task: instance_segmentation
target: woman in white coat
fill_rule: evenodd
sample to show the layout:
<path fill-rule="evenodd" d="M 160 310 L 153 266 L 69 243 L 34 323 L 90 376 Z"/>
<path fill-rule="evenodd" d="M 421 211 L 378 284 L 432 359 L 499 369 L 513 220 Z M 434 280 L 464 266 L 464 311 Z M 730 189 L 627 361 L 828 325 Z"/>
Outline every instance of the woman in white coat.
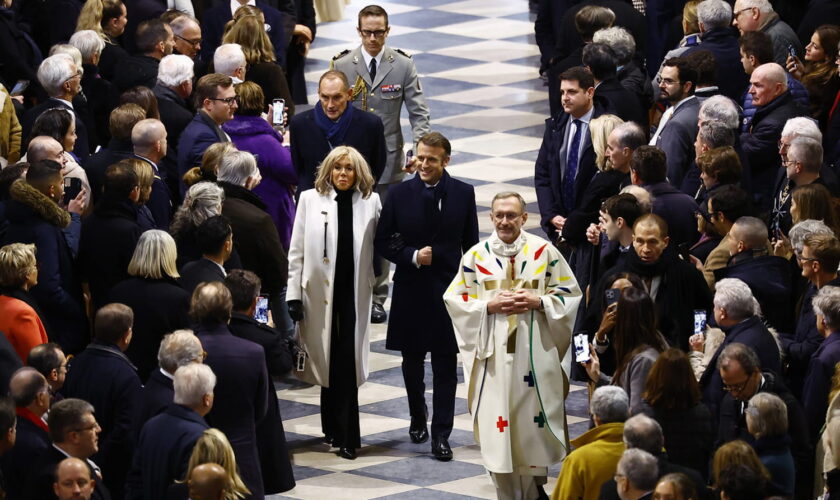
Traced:
<path fill-rule="evenodd" d="M 358 388 L 367 378 L 368 368 L 370 314 L 374 279 L 373 262 L 373 240 L 381 208 L 379 197 L 373 192 L 374 180 L 362 155 L 352 147 L 340 146 L 331 151 L 320 166 L 314 189 L 303 192 L 299 200 L 289 251 L 289 272 L 287 298 L 291 317 L 300 324 L 300 343 L 308 355 L 304 370 L 296 373 L 302 380 L 321 386 L 321 419 L 326 441 L 339 449 L 339 456 L 351 460 L 356 458 L 356 449 L 360 447 Z"/>

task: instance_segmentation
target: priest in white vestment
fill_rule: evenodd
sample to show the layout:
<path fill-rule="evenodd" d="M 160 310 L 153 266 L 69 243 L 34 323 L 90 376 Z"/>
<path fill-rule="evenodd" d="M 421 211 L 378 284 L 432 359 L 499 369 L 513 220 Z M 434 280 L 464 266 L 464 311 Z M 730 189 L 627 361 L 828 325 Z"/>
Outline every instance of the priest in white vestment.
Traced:
<path fill-rule="evenodd" d="M 492 477 L 500 499 L 534 500 L 546 480 L 549 467 L 563 459 L 569 449 L 564 407 L 570 372 L 572 330 L 581 293 L 571 270 L 559 251 L 547 240 L 520 230 L 527 219 L 524 200 L 518 193 L 499 193 L 493 198 L 491 216 L 496 231 L 486 240 L 479 242 L 463 256 L 460 270 L 443 297 L 452 320 L 463 361 L 465 381 L 468 388 L 468 402 L 476 440 L 480 444 L 483 461 Z"/>

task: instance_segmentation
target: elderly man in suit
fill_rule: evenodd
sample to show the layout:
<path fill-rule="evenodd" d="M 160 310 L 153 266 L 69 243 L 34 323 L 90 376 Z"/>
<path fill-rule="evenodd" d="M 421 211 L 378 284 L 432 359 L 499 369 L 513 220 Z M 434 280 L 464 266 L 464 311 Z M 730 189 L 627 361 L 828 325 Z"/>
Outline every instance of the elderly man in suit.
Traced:
<path fill-rule="evenodd" d="M 605 113 L 605 109 L 594 101 L 595 84 L 591 72 L 581 67 L 574 67 L 562 73 L 559 78 L 560 89 L 563 112 L 546 120 L 546 129 L 535 167 L 535 186 L 541 217 L 541 225 L 551 242 L 557 242 L 570 212 L 577 208 L 584 192 L 597 171 L 595 156 L 589 131 L 589 124 L 591 120 Z"/>
<path fill-rule="evenodd" d="M 400 122 L 400 114 L 404 103 L 412 127 L 413 143 L 430 131 L 428 110 L 413 59 L 400 50 L 387 47 L 385 43 L 390 30 L 387 11 L 377 5 L 368 5 L 359 12 L 357 30 L 361 38 L 361 45 L 352 51 L 346 50 L 333 58 L 331 67 L 344 73 L 353 84 L 353 103 L 357 108 L 374 113 L 382 119 L 387 149 L 387 160 L 377 188 L 380 199 L 384 203 L 389 188 L 392 184 L 401 182 L 404 175 L 403 137 Z M 387 318 L 383 305 L 388 293 L 389 262 L 385 259 L 380 259 L 380 270 L 374 285 L 372 313 L 372 323 L 382 323 Z M 413 166 L 413 160 L 408 160 L 407 168 Z"/>
<path fill-rule="evenodd" d="M 667 163 L 667 177 L 672 186 L 679 188 L 694 159 L 695 152 L 694 145 L 698 130 L 698 119 L 700 104 L 694 93 L 698 79 L 697 72 L 683 56 L 665 60 L 662 68 L 660 84 L 660 99 L 666 100 L 669 106 L 663 114 L 658 126 L 649 144 L 665 151 Z"/>
<path fill-rule="evenodd" d="M 299 177 L 298 194 L 305 190 L 313 188 L 317 167 L 334 147 L 341 145 L 351 146 L 360 152 L 367 162 L 376 181 L 382 177 L 386 162 L 387 151 L 382 120 L 374 114 L 348 105 L 353 100 L 353 91 L 345 74 L 336 70 L 329 70 L 320 77 L 318 89 L 319 101 L 312 110 L 297 114 L 290 121 L 290 144 L 292 160 Z"/>
<path fill-rule="evenodd" d="M 386 344 L 387 349 L 402 351 L 402 370 L 408 395 L 411 423 L 409 434 L 413 442 L 420 443 L 428 440 L 427 411 L 424 396 L 424 360 L 427 352 L 431 352 L 434 390 L 433 398 L 434 412 L 432 423 L 432 451 L 438 460 L 447 461 L 453 459 L 448 440 L 453 424 L 455 389 L 457 384 L 456 367 L 457 346 L 453 327 L 442 297 L 458 269 L 462 254 L 478 241 L 478 227 L 473 187 L 449 176 L 444 170 L 450 160 L 451 144 L 441 133 L 433 132 L 422 137 L 418 143 L 417 166 L 418 175 L 410 181 L 394 185 L 382 210 L 375 241 L 376 250 L 396 265 L 392 305 Z"/>

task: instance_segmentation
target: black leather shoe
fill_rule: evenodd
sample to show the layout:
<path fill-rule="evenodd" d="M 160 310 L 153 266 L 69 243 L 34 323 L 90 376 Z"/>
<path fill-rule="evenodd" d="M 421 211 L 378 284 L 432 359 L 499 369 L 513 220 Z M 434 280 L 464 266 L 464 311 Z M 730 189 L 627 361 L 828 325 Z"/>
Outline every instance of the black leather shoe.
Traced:
<path fill-rule="evenodd" d="M 384 323 L 387 319 L 387 314 L 382 305 L 374 302 L 371 308 L 371 323 L 377 324 Z"/>
<path fill-rule="evenodd" d="M 412 418 L 412 419 L 409 431 L 410 438 L 413 443 L 424 443 L 429 439 L 429 435 L 425 419 L 416 419 Z"/>
<path fill-rule="evenodd" d="M 448 439 L 433 439 L 431 447 L 432 452 L 437 460 L 442 461 L 449 461 L 453 459 L 453 454 L 447 440 Z"/>
<path fill-rule="evenodd" d="M 332 445 L 333 443 L 334 438 L 332 436 L 328 435 L 324 435 L 323 440 L 323 442 L 329 445 Z"/>
<path fill-rule="evenodd" d="M 339 457 L 350 460 L 355 460 L 357 457 L 357 453 L 355 448 L 349 448 L 341 447 L 337 453 Z M 450 454 L 451 456 L 451 451 Z"/>

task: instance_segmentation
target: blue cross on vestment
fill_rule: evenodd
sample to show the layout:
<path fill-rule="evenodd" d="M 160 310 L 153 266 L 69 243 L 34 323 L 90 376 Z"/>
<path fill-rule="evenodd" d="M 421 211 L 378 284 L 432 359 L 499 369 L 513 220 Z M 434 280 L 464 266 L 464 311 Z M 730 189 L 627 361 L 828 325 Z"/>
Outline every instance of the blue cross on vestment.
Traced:
<path fill-rule="evenodd" d="M 523 377 L 523 381 L 527 383 L 529 387 L 533 387 L 534 385 L 534 381 L 531 370 L 525 377 Z"/>
<path fill-rule="evenodd" d="M 546 422 L 546 420 L 542 411 L 538 415 L 534 417 L 534 422 L 539 426 L 537 427 L 543 428 Z"/>

